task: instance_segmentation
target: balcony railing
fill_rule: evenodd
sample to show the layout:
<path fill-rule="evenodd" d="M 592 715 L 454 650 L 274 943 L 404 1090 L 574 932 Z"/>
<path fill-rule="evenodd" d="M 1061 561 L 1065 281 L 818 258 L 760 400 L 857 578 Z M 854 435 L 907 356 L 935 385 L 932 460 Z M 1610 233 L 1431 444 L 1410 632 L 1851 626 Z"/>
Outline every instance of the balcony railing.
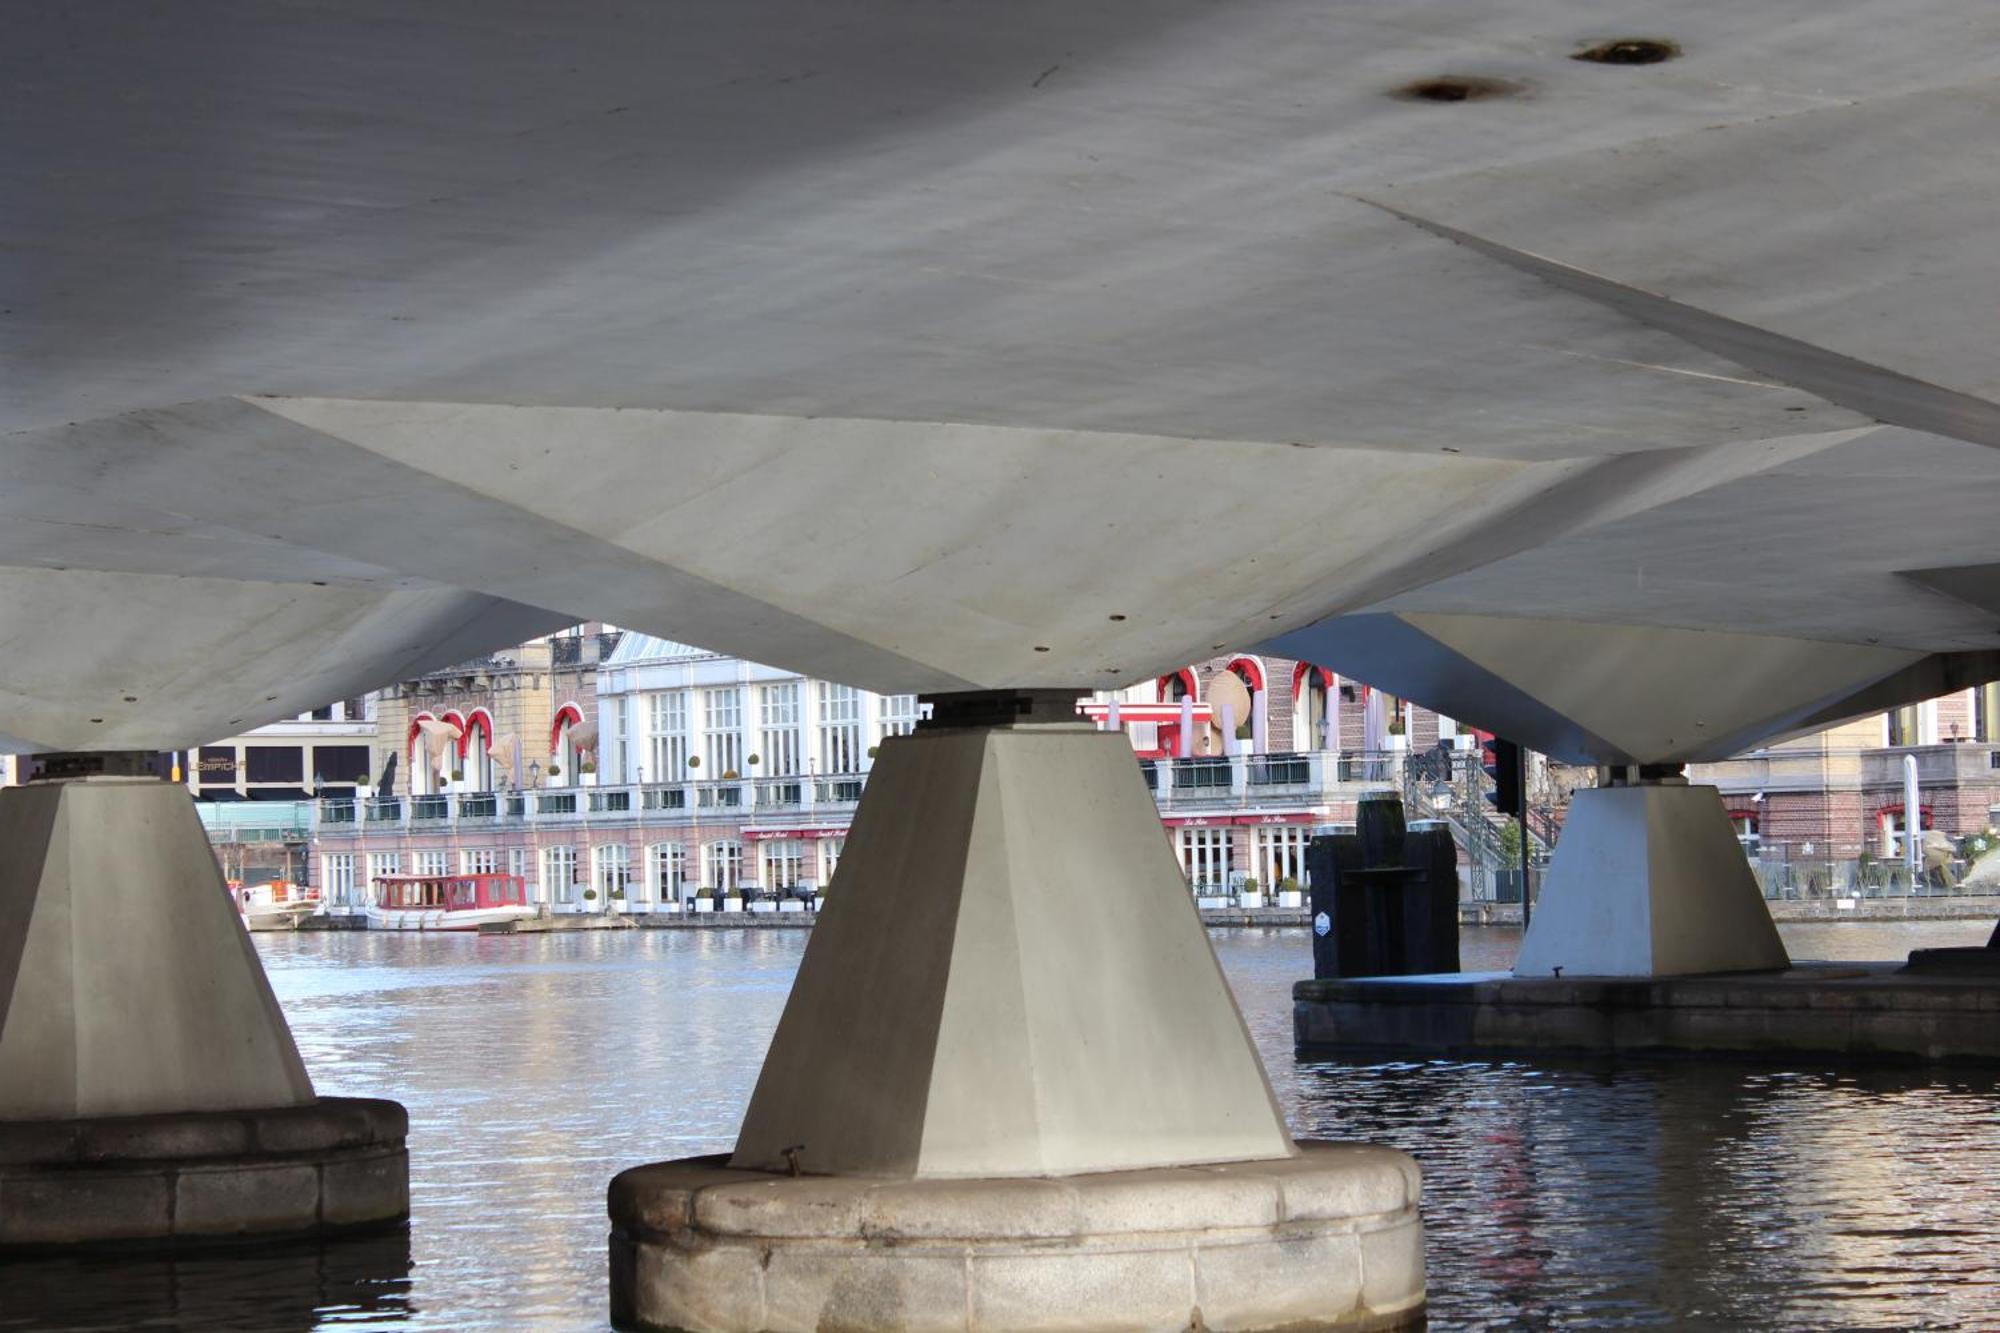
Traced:
<path fill-rule="evenodd" d="M 483 829 L 550 822 L 607 823 L 716 817 L 772 825 L 820 816 L 845 819 L 860 800 L 867 780 L 864 774 L 833 774 L 476 792 L 350 800 L 328 799 L 315 803 L 318 828 L 333 835 L 359 824 L 370 828 L 473 824 Z M 1164 813 L 1180 808 L 1210 812 L 1230 806 L 1313 805 L 1351 801 L 1364 789 L 1395 781 L 1408 760 L 1404 753 L 1362 754 L 1313 753 L 1220 756 L 1140 761 L 1141 773 Z"/>

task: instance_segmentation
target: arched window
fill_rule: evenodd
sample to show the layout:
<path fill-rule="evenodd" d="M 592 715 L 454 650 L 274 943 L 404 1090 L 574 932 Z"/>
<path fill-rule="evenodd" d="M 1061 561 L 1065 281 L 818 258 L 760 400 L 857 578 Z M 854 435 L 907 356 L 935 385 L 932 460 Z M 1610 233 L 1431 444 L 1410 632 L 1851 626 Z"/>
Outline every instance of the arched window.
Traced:
<path fill-rule="evenodd" d="M 1339 746 L 1337 694 L 1333 672 L 1301 661 L 1293 671 L 1292 747 L 1295 751 L 1337 750 Z"/>
<path fill-rule="evenodd" d="M 1249 716 L 1239 720 L 1236 729 L 1236 739 L 1249 741 L 1251 754 L 1265 754 L 1268 750 L 1268 708 L 1267 675 L 1262 661 L 1252 656 L 1238 656 L 1228 663 L 1226 669 L 1242 681 L 1251 701 Z"/>
<path fill-rule="evenodd" d="M 461 766 L 468 789 L 482 792 L 492 790 L 494 785 L 493 761 L 490 753 L 494 739 L 494 725 L 490 713 L 483 707 L 472 710 L 466 717 L 464 725 L 465 731 L 460 741 Z"/>
<path fill-rule="evenodd" d="M 577 744 L 576 731 L 583 726 L 583 715 L 579 705 L 572 701 L 563 704 L 557 709 L 552 723 L 549 747 L 552 763 L 557 771 L 552 785 L 576 785 L 582 748 Z"/>
<path fill-rule="evenodd" d="M 1191 667 L 1159 677 L 1156 686 L 1158 700 L 1163 703 L 1177 703 L 1183 700 L 1197 700 L 1198 696 L 1196 677 Z M 1157 746 L 1167 756 L 1183 756 L 1188 752 L 1192 737 L 1184 733 L 1184 729 L 1179 719 L 1160 723 L 1157 730 Z"/>
<path fill-rule="evenodd" d="M 423 723 L 439 720 L 431 713 L 425 710 L 411 718 L 406 737 L 405 765 L 408 770 L 408 789 L 412 796 L 434 795 L 439 787 L 436 767 L 425 743 Z"/>

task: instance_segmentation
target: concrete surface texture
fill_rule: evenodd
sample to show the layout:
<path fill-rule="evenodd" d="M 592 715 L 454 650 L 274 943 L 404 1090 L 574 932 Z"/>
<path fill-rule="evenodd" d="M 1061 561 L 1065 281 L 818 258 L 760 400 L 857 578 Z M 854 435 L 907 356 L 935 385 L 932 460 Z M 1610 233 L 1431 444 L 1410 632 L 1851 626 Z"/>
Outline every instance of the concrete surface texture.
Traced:
<path fill-rule="evenodd" d="M 884 743 L 759 1079 L 731 1161 L 736 1166 L 880 1178 L 1040 1175 L 1292 1155 L 1290 1136 L 1123 737 L 1076 723 L 928 729 Z"/>
<path fill-rule="evenodd" d="M 1515 963 L 1516 976 L 1638 977 L 1786 968 L 1790 960 L 1714 786 L 1650 783 L 1577 790 Z"/>
<path fill-rule="evenodd" d="M 1036 1179 L 890 1182 L 777 1176 L 729 1168 L 716 1156 L 626 1170 L 610 1186 L 612 1311 L 617 1326 L 711 1333 L 796 1333 L 833 1328 L 891 1330 L 1213 1330 L 1380 1329 L 1422 1326 L 1424 1274 L 1418 1167 L 1399 1151 L 1360 1145 L 1305 1143 L 1299 1156 L 1272 1161 Z"/>
<path fill-rule="evenodd" d="M 247 1112 L 201 1112 L 46 1121 L 0 1121 L 0 1253 L 102 1243 L 182 1245 L 374 1229 L 400 1222 L 408 1216 L 407 1115 L 396 1102 L 329 1097 L 308 1105 Z"/>
<path fill-rule="evenodd" d="M 1610 8 L 1580 0 L 1429 0 L 1389 7 L 1027 1 L 1005 15 L 862 0 L 835 18 L 803 0 L 701 0 L 664 7 L 528 2 L 496 26 L 472 0 L 444 0 L 386 23 L 366 8 L 111 5 L 84 22 L 58 6 L 25 13 L 0 52 L 0 140 L 17 206 L 0 225 L 0 624 L 13 626 L 0 749 L 197 743 L 571 617 L 594 617 L 884 690 L 1117 683 L 1263 640 L 1577 762 L 1695 759 L 2000 672 L 2000 406 L 1984 333 L 2000 284 L 1988 219 L 2000 152 L 1990 131 L 2000 10 L 1963 0 Z M 1660 63 L 1616 66 L 1571 58 L 1612 35 L 1670 38 Z"/>
<path fill-rule="evenodd" d="M 0 789 L 0 1122 L 304 1106 L 315 1098 L 311 1083 L 229 893 L 187 789 L 151 778 L 101 777 Z"/>

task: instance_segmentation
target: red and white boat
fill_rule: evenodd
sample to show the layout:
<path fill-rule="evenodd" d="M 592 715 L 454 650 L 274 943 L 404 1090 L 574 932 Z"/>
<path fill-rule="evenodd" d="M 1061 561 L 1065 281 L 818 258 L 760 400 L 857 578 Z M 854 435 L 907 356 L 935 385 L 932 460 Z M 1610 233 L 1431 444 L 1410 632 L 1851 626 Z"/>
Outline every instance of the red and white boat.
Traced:
<path fill-rule="evenodd" d="M 422 931 L 474 931 L 485 925 L 535 917 L 537 909 L 528 903 L 523 878 L 506 873 L 472 873 L 451 875 L 387 875 L 374 879 L 372 899 L 365 912 L 370 929 Z"/>

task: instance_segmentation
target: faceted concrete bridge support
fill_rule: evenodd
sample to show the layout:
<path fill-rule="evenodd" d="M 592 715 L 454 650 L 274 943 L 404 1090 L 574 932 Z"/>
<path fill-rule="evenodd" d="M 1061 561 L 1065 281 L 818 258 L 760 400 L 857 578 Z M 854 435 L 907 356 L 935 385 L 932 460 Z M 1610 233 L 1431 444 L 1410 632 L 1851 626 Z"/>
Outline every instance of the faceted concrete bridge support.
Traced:
<path fill-rule="evenodd" d="M 932 721 L 884 746 L 731 1157 L 669 1162 L 623 1172 L 610 1189 L 612 1315 L 624 1327 L 689 1330 L 1234 1329 L 1390 1327 L 1421 1320 L 1424 1296 L 1416 1165 L 1387 1148 L 1292 1143 L 1124 738 L 1076 722 L 1073 690 L 940 697 Z"/>
<path fill-rule="evenodd" d="M 1607 768 L 1601 787 L 1577 791 L 1513 972 L 1518 977 L 1645 977 L 1785 969 L 1790 961 L 1714 786 L 1688 786 L 1683 778 Z"/>
<path fill-rule="evenodd" d="M 81 756 L 68 766 L 100 773 L 0 790 L 0 1250 L 104 1241 L 174 1242 L 329 1231 L 391 1224 L 407 1216 L 406 1118 L 395 1103 L 316 1097 L 186 790 L 146 775 L 127 756 Z"/>

